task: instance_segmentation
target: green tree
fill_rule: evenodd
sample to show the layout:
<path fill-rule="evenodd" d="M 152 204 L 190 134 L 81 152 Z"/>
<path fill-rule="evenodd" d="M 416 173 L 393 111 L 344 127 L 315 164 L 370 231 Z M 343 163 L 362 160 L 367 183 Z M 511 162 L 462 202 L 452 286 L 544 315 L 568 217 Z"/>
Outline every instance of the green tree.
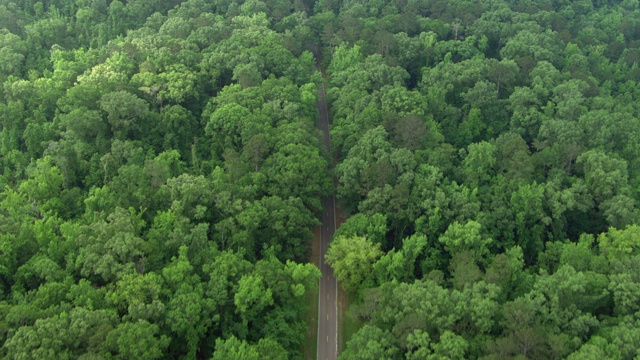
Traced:
<path fill-rule="evenodd" d="M 164 299 L 166 295 L 166 291 L 164 280 L 160 275 L 152 272 L 141 274 L 127 274 L 115 284 L 115 288 L 107 294 L 107 299 L 118 309 L 120 314 L 126 314 L 122 317 L 129 321 L 134 322 L 140 320 L 144 320 L 152 322 L 158 322 L 164 318 L 166 308 Z"/>
<path fill-rule="evenodd" d="M 471 251 L 476 261 L 481 262 L 485 262 L 489 254 L 489 249 L 493 240 L 491 239 L 483 239 L 481 232 L 481 224 L 475 221 L 470 221 L 465 224 L 461 224 L 457 222 L 452 223 L 444 234 L 439 237 L 439 241 L 444 244 L 445 249 L 452 255 L 465 251 Z"/>
<path fill-rule="evenodd" d="M 119 91 L 110 93 L 103 95 L 100 101 L 100 108 L 107 113 L 107 118 L 115 137 L 121 140 L 135 138 L 135 134 L 143 129 L 143 125 L 148 126 L 147 122 L 149 118 L 148 103 L 134 95 L 126 91 Z"/>
<path fill-rule="evenodd" d="M 379 244 L 374 244 L 366 238 L 358 236 L 350 237 L 341 237 L 334 238 L 327 251 L 326 260 L 334 269 L 337 278 L 341 283 L 343 288 L 347 291 L 355 293 L 364 286 L 368 285 L 366 280 L 369 280 L 374 261 L 383 254 Z"/>
<path fill-rule="evenodd" d="M 598 336 L 593 336 L 588 343 L 583 344 L 579 349 L 570 354 L 567 358 L 569 360 L 575 360 L 582 359 L 586 360 L 605 359 L 613 359 L 621 357 L 620 350 L 613 345 L 608 343 L 606 339 Z"/>
<path fill-rule="evenodd" d="M 276 150 L 270 157 L 265 160 L 265 175 L 267 176 L 269 193 L 284 198 L 288 198 L 292 196 L 300 197 L 306 205 L 316 209 L 321 207 L 318 199 L 328 194 L 330 183 L 326 170 L 328 164 L 326 160 L 322 157 L 318 148 L 308 146 L 301 144 L 289 144 L 280 149 Z"/>
<path fill-rule="evenodd" d="M 110 282 L 120 278 L 125 275 L 139 270 L 140 262 L 143 255 L 142 249 L 144 242 L 140 235 L 144 222 L 133 209 L 127 210 L 117 207 L 113 213 L 108 216 L 106 220 L 101 220 L 89 226 L 85 225 L 81 227 L 77 238 L 68 240 L 76 241 L 79 247 L 79 251 L 75 261 L 75 268 L 84 276 L 97 276 L 105 282 Z"/>
<path fill-rule="evenodd" d="M 463 169 L 467 182 L 471 188 L 474 188 L 485 184 L 494 176 L 495 172 L 496 157 L 495 156 L 496 147 L 492 144 L 484 141 L 468 145 L 468 154 L 464 159 L 462 163 Z"/>
<path fill-rule="evenodd" d="M 625 194 L 628 181 L 627 165 L 626 161 L 612 157 L 605 153 L 599 150 L 591 150 L 582 154 L 576 159 L 576 163 L 582 165 L 583 169 L 585 182 L 590 192 L 598 203 L 611 198 L 616 195 L 621 194 Z"/>
<path fill-rule="evenodd" d="M 172 339 L 175 346 L 189 358 L 195 359 L 200 342 L 212 324 L 212 314 L 215 304 L 214 300 L 204 296 L 204 287 L 198 275 L 194 274 L 194 270 L 187 256 L 188 248 L 182 245 L 179 250 L 179 256 L 172 259 L 172 263 L 161 271 L 169 289 L 174 293 L 166 305 L 166 320 L 170 328 L 177 336 Z"/>
<path fill-rule="evenodd" d="M 499 286 L 501 290 L 499 296 L 500 303 L 504 303 L 508 300 L 513 300 L 522 295 L 530 289 L 532 277 L 528 274 L 524 272 L 524 256 L 522 250 L 519 246 L 514 246 L 503 253 L 497 255 L 493 258 L 492 262 L 487 268 L 485 276 L 485 281 L 490 284 L 495 284 Z"/>
<path fill-rule="evenodd" d="M 106 349 L 113 355 L 120 358 L 153 359 L 161 358 L 165 353 L 170 341 L 168 337 L 164 335 L 159 335 L 159 326 L 148 322 L 145 320 L 139 320 L 136 322 L 125 322 L 120 324 L 108 334 L 105 343 Z"/>
<path fill-rule="evenodd" d="M 600 252 L 608 258 L 613 259 L 619 258 L 625 255 L 636 255 L 639 249 L 637 240 L 640 235 L 640 226 L 636 225 L 631 225 L 623 229 L 619 229 L 611 228 L 606 232 L 599 235 L 597 239 Z"/>
<path fill-rule="evenodd" d="M 355 360 L 360 359 L 394 359 L 400 351 L 395 345 L 391 334 L 371 325 L 366 325 L 357 332 L 347 344 L 346 349 L 340 354 L 339 358 L 348 360 L 351 359 Z"/>
<path fill-rule="evenodd" d="M 20 191 L 25 194 L 32 203 L 35 211 L 45 214 L 54 215 L 62 210 L 62 204 L 59 197 L 59 194 L 63 187 L 64 183 L 64 178 L 58 167 L 52 164 L 52 158 L 46 155 L 44 158 L 38 159 L 28 172 L 30 173 L 30 179 L 25 181 L 20 184 Z"/>
<path fill-rule="evenodd" d="M 346 204 L 356 204 L 372 189 L 376 186 L 381 186 L 388 182 L 393 175 L 388 155 L 391 150 L 391 145 L 387 140 L 387 131 L 380 126 L 367 132 L 350 151 L 346 159 L 336 167 L 336 173 L 340 180 L 340 184 L 337 190 L 339 195 L 344 199 Z"/>
<path fill-rule="evenodd" d="M 262 276 L 245 275 L 241 278 L 238 285 L 238 290 L 234 297 L 234 303 L 239 314 L 241 315 L 245 322 L 253 321 L 257 316 L 261 312 L 268 306 L 273 305 L 273 298 L 271 290 L 265 287 Z"/>
<path fill-rule="evenodd" d="M 532 185 L 521 185 L 512 195 L 510 201 L 511 208 L 515 217 L 515 221 L 516 243 L 522 247 L 525 257 L 526 263 L 533 263 L 536 256 L 543 248 L 545 226 L 550 225 L 550 219 L 546 214 L 543 207 L 544 191 L 543 187 L 534 182 Z"/>
<path fill-rule="evenodd" d="M 453 360 L 458 359 L 464 359 L 468 344 L 467 340 L 460 336 L 450 331 L 445 331 L 441 336 L 439 342 L 433 345 L 434 353 L 427 359 L 449 359 Z"/>
<path fill-rule="evenodd" d="M 53 359 L 64 357 L 76 357 L 86 353 L 99 354 L 102 350 L 103 342 L 108 341 L 118 322 L 117 315 L 108 310 L 90 310 L 80 307 L 72 309 L 69 313 L 65 312 L 50 317 L 39 319 L 32 325 L 20 327 L 7 341 L 4 346 L 8 350 L 7 357 L 18 359 L 28 359 L 32 358 Z"/>
<path fill-rule="evenodd" d="M 357 213 L 345 220 L 336 231 L 335 237 L 341 236 L 348 237 L 358 236 L 365 237 L 375 243 L 384 244 L 386 235 L 388 231 L 387 220 L 386 216 L 377 213 L 370 216 L 362 213 Z"/>
<path fill-rule="evenodd" d="M 227 340 L 219 339 L 216 340 L 216 344 L 215 351 L 211 360 L 224 360 L 228 359 L 239 360 L 256 360 L 260 359 L 260 355 L 256 348 L 245 341 L 237 339 L 234 335 Z"/>
<path fill-rule="evenodd" d="M 239 333 L 238 326 L 242 321 L 239 317 L 229 316 L 236 313 L 235 304 L 235 295 L 238 291 L 239 281 L 244 276 L 249 274 L 253 269 L 253 264 L 243 258 L 240 254 L 229 251 L 223 251 L 213 258 L 211 262 L 207 262 L 203 267 L 203 271 L 207 275 L 209 280 L 205 287 L 205 296 L 213 301 L 215 307 L 212 311 L 212 320 L 217 322 L 223 332 L 234 332 Z M 240 333 L 241 336 L 246 335 L 246 330 L 242 329 L 245 333 Z"/>

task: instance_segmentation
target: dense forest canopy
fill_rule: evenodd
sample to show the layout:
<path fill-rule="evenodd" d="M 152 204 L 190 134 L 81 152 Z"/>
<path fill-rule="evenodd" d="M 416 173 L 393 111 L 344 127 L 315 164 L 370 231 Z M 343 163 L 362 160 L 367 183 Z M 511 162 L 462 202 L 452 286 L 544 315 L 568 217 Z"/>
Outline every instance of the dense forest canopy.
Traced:
<path fill-rule="evenodd" d="M 640 7 L 638 0 L 529 1 L 405 0 L 386 1 L 288 0 L 122 0 L 0 0 L 0 344 L 0 357 L 12 359 L 170 359 L 299 359 L 308 325 L 304 297 L 317 286 L 320 271 L 309 262 L 312 228 L 319 224 L 323 198 L 335 193 L 348 219 L 338 231 L 327 256 L 344 289 L 356 298 L 352 311 L 365 323 L 342 351 L 341 359 L 556 359 L 635 359 L 640 353 Z M 331 131 L 333 155 L 324 150 L 316 129 L 318 85 L 325 81 L 333 120 Z M 324 76 L 315 69 L 320 58 Z"/>

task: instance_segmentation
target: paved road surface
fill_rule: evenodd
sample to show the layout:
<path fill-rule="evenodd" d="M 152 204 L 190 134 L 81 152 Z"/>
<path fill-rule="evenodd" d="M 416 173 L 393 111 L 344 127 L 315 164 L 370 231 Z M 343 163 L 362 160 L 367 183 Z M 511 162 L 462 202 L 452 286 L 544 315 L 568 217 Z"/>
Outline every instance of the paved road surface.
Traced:
<path fill-rule="evenodd" d="M 334 234 L 336 225 L 335 202 L 335 197 L 331 197 L 325 200 L 322 220 L 322 224 L 320 230 L 320 269 L 322 273 L 319 286 L 318 334 L 317 355 L 317 360 L 336 360 L 337 354 L 337 282 L 333 274 L 333 270 L 324 260 L 327 248 Z M 325 88 L 321 86 L 319 92 L 319 100 L 317 104 L 320 115 L 317 125 L 319 129 L 323 131 L 323 138 L 325 146 L 331 155 L 331 151 L 329 129 L 329 119 Z M 319 63 L 318 59 L 317 70 L 321 71 Z"/>

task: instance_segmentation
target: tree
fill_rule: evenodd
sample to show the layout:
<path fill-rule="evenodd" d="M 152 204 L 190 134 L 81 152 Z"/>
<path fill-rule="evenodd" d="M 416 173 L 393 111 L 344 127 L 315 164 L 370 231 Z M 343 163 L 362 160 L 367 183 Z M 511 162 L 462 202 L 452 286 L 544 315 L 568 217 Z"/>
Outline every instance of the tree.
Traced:
<path fill-rule="evenodd" d="M 240 279 L 237 292 L 234 297 L 234 303 L 236 306 L 237 312 L 241 315 L 245 322 L 253 321 L 267 306 L 273 305 L 273 298 L 271 290 L 265 287 L 262 276 L 245 275 Z"/>
<path fill-rule="evenodd" d="M 335 237 L 343 236 L 346 237 L 351 237 L 358 236 L 365 237 L 374 243 L 385 244 L 385 238 L 388 231 L 387 220 L 387 216 L 377 213 L 372 215 L 368 215 L 361 213 L 357 213 L 345 220 L 336 231 Z"/>
<path fill-rule="evenodd" d="M 511 120 L 511 129 L 519 134 L 527 141 L 531 142 L 538 134 L 540 126 L 547 118 L 540 110 L 542 102 L 535 91 L 528 87 L 517 87 L 509 97 L 509 103 L 512 111 Z"/>
<path fill-rule="evenodd" d="M 340 184 L 337 190 L 339 195 L 344 199 L 347 204 L 356 204 L 372 189 L 376 186 L 381 186 L 388 182 L 393 174 L 391 172 L 388 155 L 391 150 L 391 145 L 387 140 L 387 131 L 381 126 L 367 132 L 350 151 L 345 160 L 336 166 L 336 173 L 340 180 Z M 377 171 L 367 170 L 376 167 Z"/>
<path fill-rule="evenodd" d="M 350 237 L 339 236 L 335 238 L 331 243 L 327 251 L 326 260 L 334 269 L 337 278 L 341 283 L 342 287 L 347 291 L 355 293 L 363 287 L 368 285 L 366 280 L 370 280 L 370 276 L 373 264 L 376 259 L 383 254 L 380 248 L 380 244 L 374 244 L 366 238 L 358 236 Z"/>
<path fill-rule="evenodd" d="M 149 106 L 145 101 L 126 91 L 119 91 L 110 93 L 103 95 L 100 101 L 100 108 L 107 113 L 107 118 L 114 134 L 117 139 L 123 140 L 138 137 L 133 134 L 135 134 L 143 129 L 143 123 L 148 120 L 149 112 L 148 113 Z"/>
<path fill-rule="evenodd" d="M 47 156 L 37 160 L 35 165 L 30 168 L 30 179 L 20 184 L 20 192 L 25 194 L 32 203 L 35 211 L 50 215 L 54 215 L 62 210 L 62 205 L 58 196 L 64 185 L 64 178 L 58 167 L 52 164 L 52 158 Z"/>
<path fill-rule="evenodd" d="M 428 332 L 435 337 L 439 335 L 446 330 L 451 328 L 461 319 L 463 310 L 462 297 L 456 293 L 453 297 L 451 292 L 426 277 L 411 283 L 401 283 L 387 282 L 380 287 L 380 298 L 374 311 L 371 315 L 375 317 L 377 326 L 393 329 L 393 334 L 403 347 L 408 335 L 418 329 Z"/>
<path fill-rule="evenodd" d="M 220 252 L 211 262 L 204 263 L 203 270 L 210 280 L 204 285 L 206 297 L 212 300 L 215 307 L 212 311 L 212 320 L 217 322 L 218 325 L 223 332 L 230 332 L 239 333 L 243 338 L 247 330 L 241 329 L 245 333 L 242 333 L 238 330 L 238 323 L 242 322 L 240 318 L 232 315 L 236 314 L 235 303 L 235 294 L 237 293 L 240 279 L 251 272 L 254 265 L 242 257 L 241 254 L 229 251 Z"/>
<path fill-rule="evenodd" d="M 639 310 L 638 303 L 639 299 L 637 294 L 640 287 L 640 283 L 634 280 L 633 276 L 637 274 L 624 273 L 619 274 L 614 274 L 610 275 L 610 280 L 609 289 L 613 296 L 615 314 L 620 316 L 633 314 Z"/>
<path fill-rule="evenodd" d="M 330 184 L 326 169 L 328 164 L 326 160 L 322 157 L 318 148 L 300 144 L 290 144 L 278 149 L 266 160 L 264 166 L 268 181 L 268 189 L 270 194 L 284 198 L 295 197 L 301 198 L 306 205 L 316 209 L 320 209 L 320 204 L 317 199 L 328 194 Z"/>
<path fill-rule="evenodd" d="M 474 254 L 470 251 L 462 251 L 464 252 L 455 253 L 449 262 L 449 267 L 451 271 L 451 282 L 454 289 L 460 290 L 473 285 L 482 278 L 482 273 L 474 257 Z"/>
<path fill-rule="evenodd" d="M 253 345 L 248 343 L 244 340 L 240 340 L 232 335 L 229 339 L 223 340 L 220 338 L 216 340 L 216 346 L 215 351 L 211 360 L 256 360 L 260 359 L 275 360 L 282 360 L 286 359 L 286 353 L 282 347 L 276 342 L 268 338 L 264 339 L 260 339 L 258 343 Z"/>
<path fill-rule="evenodd" d="M 7 341 L 4 346 L 8 350 L 7 357 L 18 359 L 28 359 L 32 358 L 53 359 L 64 357 L 76 357 L 86 353 L 92 353 L 97 354 L 102 352 L 103 342 L 107 342 L 114 337 L 112 334 L 118 322 L 116 314 L 108 310 L 91 310 L 80 307 L 76 307 L 68 313 L 63 311 L 59 314 L 50 317 L 39 319 L 32 325 L 20 327 Z M 136 349 L 138 351 L 145 351 L 146 347 Z M 136 339 L 127 338 L 131 341 Z"/>
<path fill-rule="evenodd" d="M 347 344 L 346 349 L 340 354 L 339 359 L 343 360 L 374 359 L 389 360 L 395 358 L 399 352 L 392 339 L 391 334 L 371 325 L 364 325 L 352 338 Z"/>
<path fill-rule="evenodd" d="M 585 182 L 590 192 L 594 197 L 596 203 L 600 203 L 605 200 L 609 199 L 618 194 L 625 194 L 628 181 L 627 165 L 626 161 L 609 156 L 608 154 L 599 150 L 592 150 L 585 152 L 576 159 L 577 164 L 582 165 L 583 169 Z"/>
<path fill-rule="evenodd" d="M 416 263 L 418 258 L 421 257 L 428 243 L 427 237 L 420 235 L 413 235 L 409 237 L 404 239 L 403 238 L 402 253 L 404 255 L 405 263 L 405 281 L 411 280 L 415 278 L 416 270 Z"/>
<path fill-rule="evenodd" d="M 413 333 L 410 333 L 407 337 L 407 349 L 406 358 L 409 360 L 427 359 L 432 353 L 430 345 L 431 343 L 431 339 L 428 332 L 423 331 L 417 328 Z"/>
<path fill-rule="evenodd" d="M 11 33 L 8 29 L 4 28 L 0 34 L 0 63 L 3 63 L 0 66 L 0 80 L 4 81 L 8 75 L 19 75 L 23 69 L 23 64 L 27 50 L 25 45 L 18 35 Z"/>
<path fill-rule="evenodd" d="M 500 96 L 501 92 L 501 88 L 506 90 L 508 92 L 511 86 L 519 72 L 518 66 L 514 61 L 504 59 L 500 62 L 496 61 L 492 62 L 489 72 L 487 75 L 488 79 L 494 82 L 496 86 L 497 95 Z"/>
<path fill-rule="evenodd" d="M 468 342 L 462 337 L 450 331 L 445 331 L 441 336 L 439 342 L 433 345 L 433 349 L 434 351 L 432 355 L 428 357 L 429 360 L 442 359 L 449 359 L 453 360 L 460 359 L 464 359 L 468 346 Z"/>
<path fill-rule="evenodd" d="M 463 120 L 458 129 L 459 131 L 459 136 L 456 142 L 457 143 L 463 146 L 466 146 L 474 142 L 479 140 L 483 131 L 486 127 L 486 125 L 483 121 L 482 113 L 480 109 L 472 108 L 469 112 L 465 120 Z"/>
<path fill-rule="evenodd" d="M 496 161 L 495 155 L 496 147 L 492 144 L 485 141 L 468 145 L 468 154 L 465 158 L 462 163 L 467 182 L 471 188 L 474 188 L 487 183 L 491 179 L 494 174 L 494 168 Z"/>
<path fill-rule="evenodd" d="M 164 335 L 158 336 L 159 330 L 159 326 L 148 322 L 145 320 L 139 320 L 136 322 L 125 322 L 120 324 L 108 334 L 105 343 L 105 348 L 114 355 L 125 358 L 147 359 L 151 360 L 161 358 L 165 353 L 170 341 L 168 337 Z"/>
<path fill-rule="evenodd" d="M 607 283 L 606 276 L 592 276 L 588 273 L 576 272 L 570 265 L 563 265 L 553 274 L 540 276 L 537 280 L 533 290 L 530 294 L 533 301 L 544 304 L 541 309 L 541 320 L 545 323 L 556 327 L 566 336 L 570 338 L 586 336 L 594 327 L 598 326 L 598 322 L 592 313 L 603 299 L 608 295 L 606 287 Z"/>
<path fill-rule="evenodd" d="M 136 212 L 132 209 L 127 210 L 117 207 L 113 213 L 108 216 L 106 220 L 101 220 L 89 226 L 81 226 L 78 238 L 74 240 L 79 244 L 79 251 L 75 261 L 75 267 L 84 276 L 97 276 L 105 282 L 111 282 L 127 274 L 135 272 L 143 255 L 142 248 L 144 242 L 139 235 L 144 222 Z"/>
<path fill-rule="evenodd" d="M 482 334 L 487 334 L 493 331 L 500 308 L 498 301 L 501 290 L 498 286 L 480 281 L 465 287 L 460 294 L 452 294 L 452 296 L 461 296 L 464 312 L 459 324 L 462 336 L 468 336 Z M 463 356 L 467 345 L 461 344 L 457 344 L 463 347 L 461 354 L 459 351 L 457 356 Z M 453 341 L 460 342 L 453 337 Z"/>
<path fill-rule="evenodd" d="M 613 345 L 607 342 L 607 340 L 599 336 L 593 336 L 588 343 L 583 344 L 579 349 L 570 354 L 567 358 L 569 360 L 577 360 L 582 359 L 586 360 L 607 359 L 612 359 L 621 357 L 620 350 Z"/>
<path fill-rule="evenodd" d="M 585 104 L 586 100 L 584 95 L 588 89 L 588 84 L 584 81 L 576 79 L 573 79 L 556 86 L 552 91 L 553 95 L 552 100 L 556 103 L 555 112 L 556 116 L 562 119 L 571 120 L 579 118 L 586 110 Z"/>
<path fill-rule="evenodd" d="M 301 259 L 306 258 L 308 251 L 308 245 L 313 235 L 310 229 L 319 223 L 300 198 L 289 197 L 286 201 L 277 196 L 269 196 L 244 205 L 242 209 L 236 213 L 233 219 L 238 229 L 233 232 L 225 246 L 236 250 L 243 249 L 250 252 L 246 255 L 253 258 L 255 254 L 263 252 L 265 248 L 274 247 L 279 258 L 284 260 Z"/>
<path fill-rule="evenodd" d="M 149 321 L 153 323 L 160 321 L 164 319 L 166 307 L 164 299 L 167 291 L 163 278 L 159 275 L 153 272 L 148 272 L 144 274 L 127 274 L 115 284 L 115 288 L 107 294 L 107 298 L 119 311 L 125 320 L 133 322 L 140 320 Z"/>
<path fill-rule="evenodd" d="M 178 348 L 186 352 L 187 358 L 195 359 L 198 349 L 198 345 L 211 325 L 213 311 L 216 304 L 214 300 L 204 296 L 204 287 L 198 275 L 194 274 L 194 270 L 187 257 L 188 248 L 182 245 L 179 250 L 179 256 L 172 259 L 172 263 L 163 269 L 162 274 L 169 288 L 174 293 L 167 304 L 166 320 L 172 330 L 178 337 L 173 339 Z"/>
<path fill-rule="evenodd" d="M 520 185 L 517 190 L 513 192 L 510 201 L 511 208 L 515 217 L 515 231 L 517 235 L 516 242 L 523 250 L 526 262 L 530 264 L 534 262 L 536 254 L 542 251 L 544 238 L 544 232 L 545 226 L 549 225 L 551 220 L 546 214 L 543 207 L 544 192 L 544 188 L 535 182 L 530 185 Z"/>
<path fill-rule="evenodd" d="M 215 351 L 211 360 L 227 360 L 225 359 L 234 360 L 256 360 L 260 359 L 260 355 L 256 348 L 245 341 L 237 339 L 234 335 L 227 340 L 219 339 L 216 340 L 216 344 Z"/>
<path fill-rule="evenodd" d="M 609 328 L 602 332 L 609 344 L 608 347 L 604 341 L 599 342 L 604 346 L 605 349 L 615 348 L 610 354 L 615 354 L 620 353 L 622 358 L 628 359 L 629 358 L 633 358 L 638 355 L 638 335 L 640 331 L 638 331 L 638 320 L 631 316 L 626 316 L 615 326 Z"/>
<path fill-rule="evenodd" d="M 475 260 L 479 262 L 485 262 L 489 254 L 489 249 L 493 239 L 483 239 L 481 232 L 481 224 L 475 221 L 470 221 L 465 224 L 461 224 L 457 222 L 452 223 L 444 234 L 439 237 L 439 242 L 443 243 L 446 250 L 453 255 L 466 251 L 470 251 L 473 255 Z"/>
<path fill-rule="evenodd" d="M 95 146 L 97 150 L 102 153 L 107 151 L 109 147 L 108 139 L 109 137 L 109 124 L 104 120 L 99 112 L 95 110 L 90 110 L 83 108 L 76 108 L 67 114 L 63 114 L 58 117 L 59 122 L 66 130 L 70 132 L 78 139 Z"/>
<path fill-rule="evenodd" d="M 508 300 L 513 300 L 527 292 L 531 284 L 532 277 L 523 271 L 525 266 L 524 261 L 524 256 L 522 250 L 519 246 L 514 246 L 503 253 L 495 256 L 490 264 L 487 268 L 485 276 L 485 281 L 490 284 L 495 284 L 499 286 L 501 290 L 498 298 L 500 303 L 504 303 Z"/>
<path fill-rule="evenodd" d="M 500 135 L 495 141 L 497 157 L 496 165 L 498 173 L 502 174 L 512 181 L 530 183 L 534 174 L 534 163 L 530 155 L 529 147 L 523 138 L 518 134 L 508 132 Z"/>
<path fill-rule="evenodd" d="M 183 158 L 187 158 L 190 153 L 190 144 L 194 141 L 193 137 L 197 130 L 197 121 L 190 111 L 179 105 L 168 106 L 162 109 L 162 117 L 159 123 L 160 132 L 163 133 L 164 138 L 162 144 L 164 150 L 169 150 L 174 149 L 179 150 Z"/>
<path fill-rule="evenodd" d="M 535 33 L 528 29 L 524 29 L 508 40 L 504 47 L 499 51 L 503 58 L 513 60 L 521 66 L 525 64 L 528 57 L 536 61 L 547 61 L 555 64 L 559 64 L 559 56 L 562 52 L 562 44 L 556 33 L 550 31 L 542 32 L 541 29 L 536 31 Z"/>
<path fill-rule="evenodd" d="M 637 209 L 636 205 L 636 201 L 627 195 L 619 194 L 610 199 L 603 201 L 600 205 L 607 222 L 610 226 L 621 229 L 629 225 L 636 224 L 640 218 L 640 210 Z"/>
<path fill-rule="evenodd" d="M 541 357 L 545 356 L 545 337 L 546 333 L 544 328 L 540 324 L 541 320 L 537 315 L 538 303 L 528 297 L 521 297 L 511 302 L 505 304 L 503 310 L 504 314 L 503 327 L 505 336 L 497 338 L 493 343 L 488 344 L 488 352 L 496 358 L 508 356 L 511 357 L 521 355 L 535 357 Z"/>
<path fill-rule="evenodd" d="M 254 171 L 258 172 L 260 165 L 262 165 L 267 155 L 270 151 L 270 146 L 266 139 L 264 135 L 258 134 L 250 138 L 246 144 L 243 149 L 243 154 L 249 161 L 254 167 Z"/>
<path fill-rule="evenodd" d="M 631 225 L 623 229 L 610 228 L 607 232 L 600 234 L 597 239 L 600 251 L 604 255 L 610 259 L 614 259 L 622 257 L 624 255 L 636 255 L 639 249 L 637 240 L 640 235 L 640 225 Z"/>

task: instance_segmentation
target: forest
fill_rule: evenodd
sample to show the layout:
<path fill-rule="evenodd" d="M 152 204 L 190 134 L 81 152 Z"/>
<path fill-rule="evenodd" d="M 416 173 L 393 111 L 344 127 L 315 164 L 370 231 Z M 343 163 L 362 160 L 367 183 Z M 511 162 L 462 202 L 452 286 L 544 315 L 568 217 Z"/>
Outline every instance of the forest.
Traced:
<path fill-rule="evenodd" d="M 338 359 L 637 359 L 640 355 L 640 9 L 639 0 L 162 0 L 0 0 L 0 349 L 0 359 L 301 359 L 309 322 L 307 296 L 317 290 L 320 271 L 310 261 L 313 229 L 320 224 L 323 199 L 335 195 L 345 219 L 326 254 L 361 326 L 347 342 Z M 316 124 L 319 85 L 325 84 L 331 115 L 331 154 L 324 148 Z M 319 59 L 325 75 L 315 68 Z"/>

